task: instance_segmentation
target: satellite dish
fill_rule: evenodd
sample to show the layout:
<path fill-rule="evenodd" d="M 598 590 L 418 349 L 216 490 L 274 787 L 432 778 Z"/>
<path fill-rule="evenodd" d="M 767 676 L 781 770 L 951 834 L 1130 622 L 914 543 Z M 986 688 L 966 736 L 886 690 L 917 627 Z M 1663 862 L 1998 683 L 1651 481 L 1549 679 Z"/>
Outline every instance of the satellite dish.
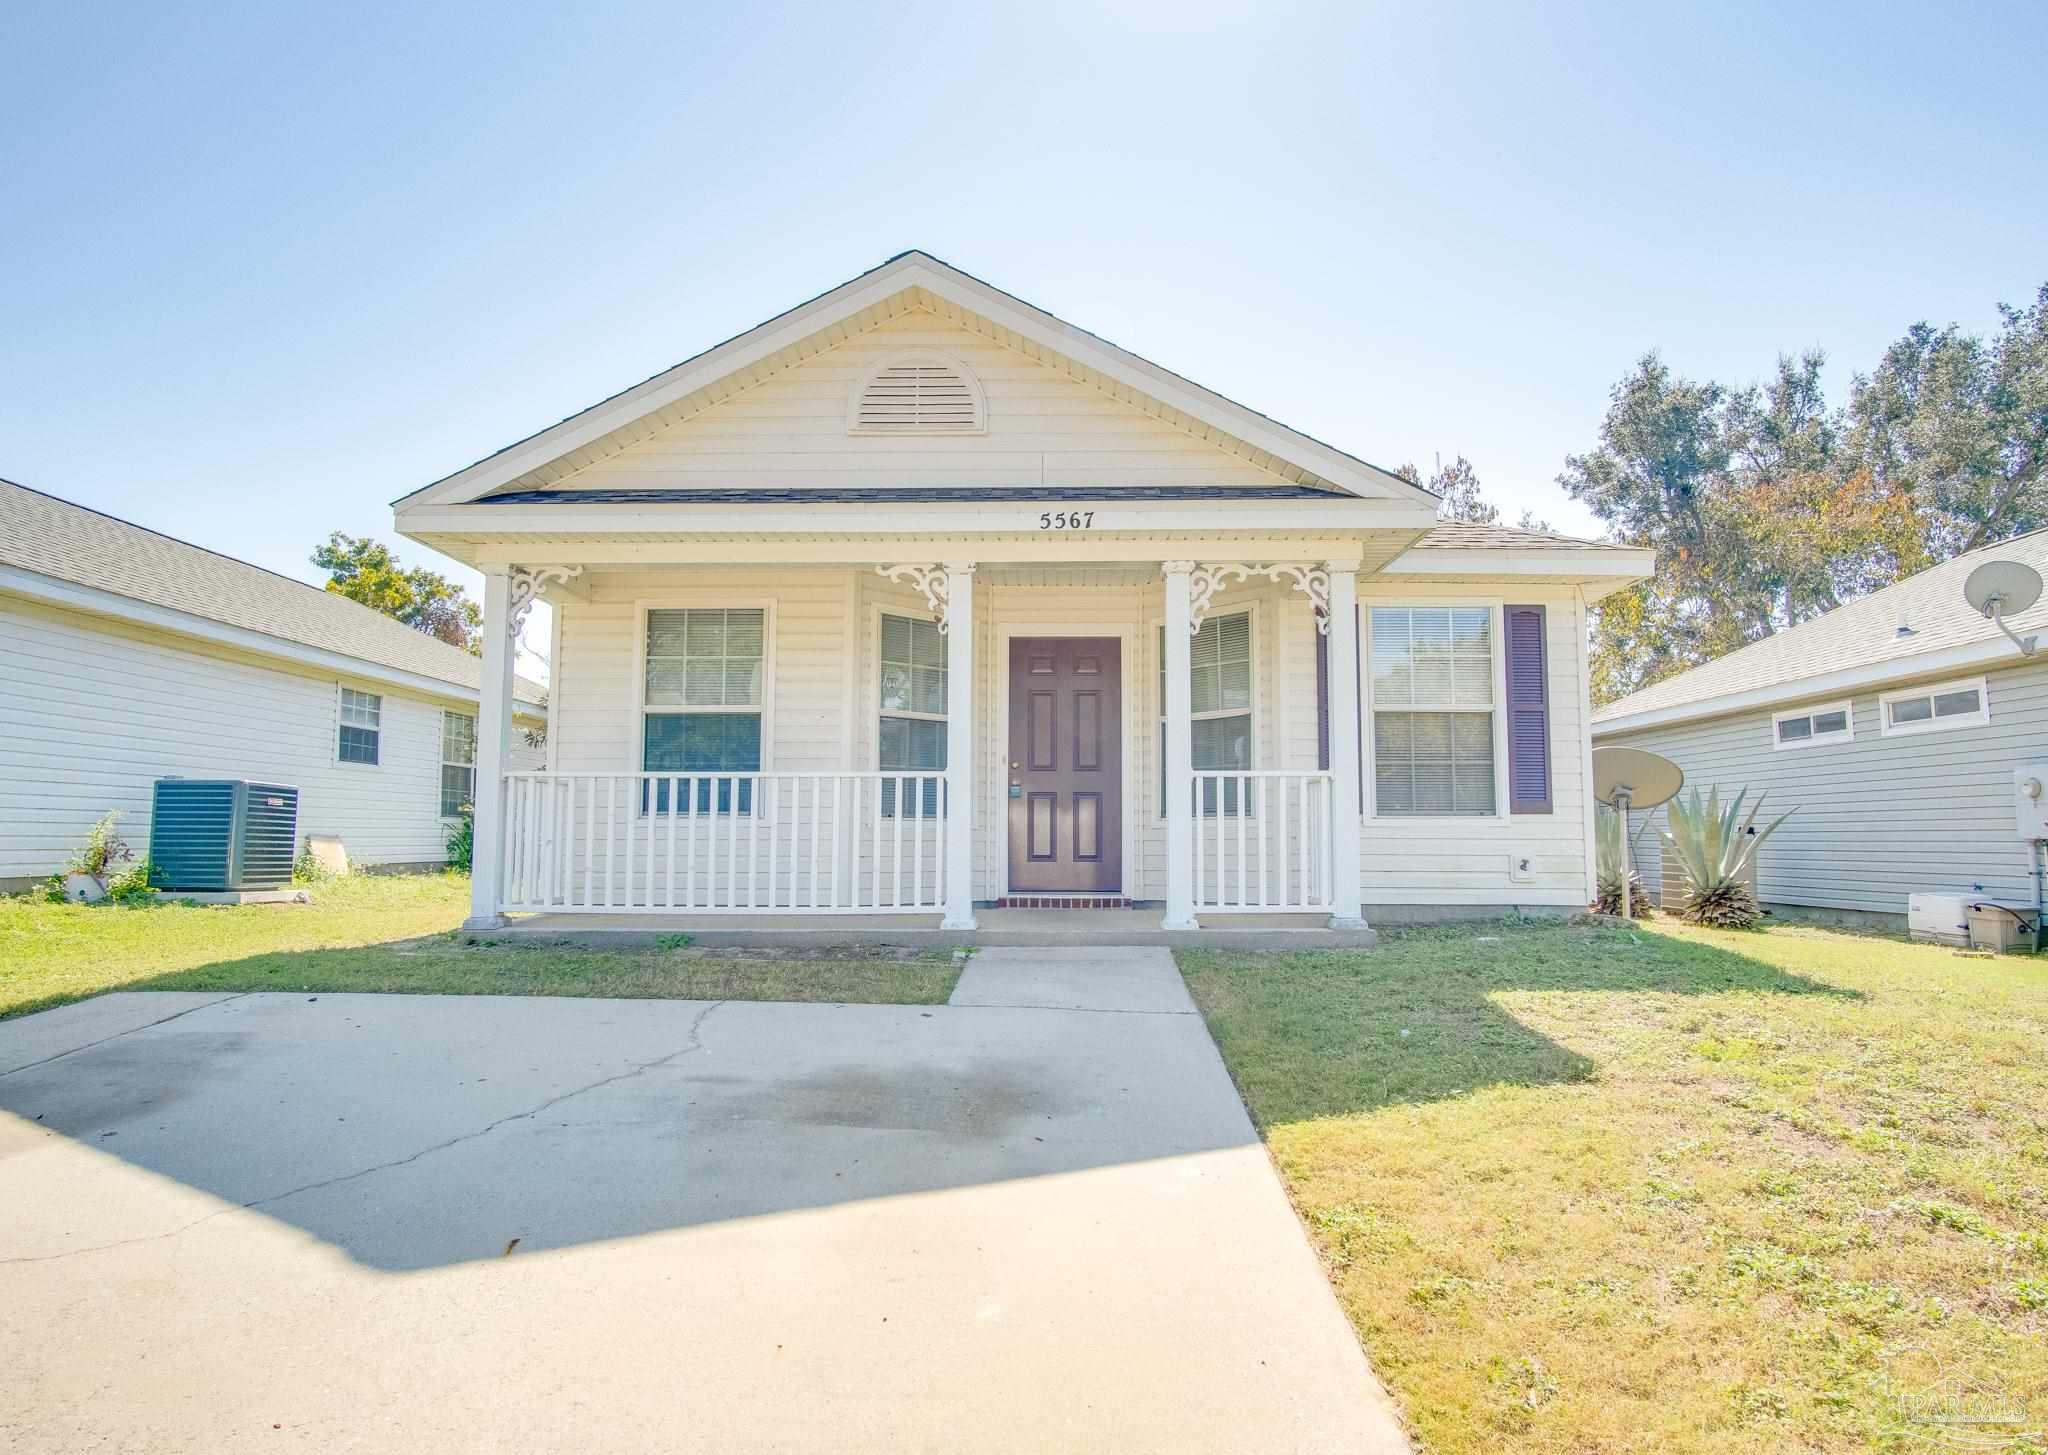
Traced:
<path fill-rule="evenodd" d="M 2019 638 L 2004 621 L 2006 614 L 2026 611 L 2040 599 L 2043 587 L 2042 576 L 2030 566 L 2017 561 L 1991 560 L 1976 566 L 1965 581 L 1964 596 L 1971 608 L 1992 622 L 2027 655 L 2033 655 L 2038 637 Z"/>
<path fill-rule="evenodd" d="M 1625 919 L 1633 919 L 1633 897 L 1628 816 L 1632 808 L 1656 808 L 1676 795 L 1685 782 L 1683 772 L 1674 761 L 1647 750 L 1617 746 L 1595 748 L 1591 755 L 1596 799 L 1613 807 L 1621 816 L 1620 851 L 1622 914 Z"/>
<path fill-rule="evenodd" d="M 1677 764 L 1659 754 L 1636 748 L 1609 746 L 1594 749 L 1592 755 L 1595 795 L 1600 801 L 1623 810 L 1655 808 L 1677 794 L 1684 784 L 1684 774 Z"/>

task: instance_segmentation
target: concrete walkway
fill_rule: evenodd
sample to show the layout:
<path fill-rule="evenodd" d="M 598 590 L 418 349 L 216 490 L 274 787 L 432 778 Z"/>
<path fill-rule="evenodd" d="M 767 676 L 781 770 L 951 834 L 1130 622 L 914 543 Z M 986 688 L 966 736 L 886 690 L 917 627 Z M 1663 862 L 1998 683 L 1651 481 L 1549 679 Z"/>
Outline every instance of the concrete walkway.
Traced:
<path fill-rule="evenodd" d="M 0 1348 L 0 1449 L 682 1451 L 1387 1451 L 1407 1448 L 1165 952 L 978 953 L 948 1006 L 906 1007 L 330 995 L 116 995 L 0 1025 Z"/>

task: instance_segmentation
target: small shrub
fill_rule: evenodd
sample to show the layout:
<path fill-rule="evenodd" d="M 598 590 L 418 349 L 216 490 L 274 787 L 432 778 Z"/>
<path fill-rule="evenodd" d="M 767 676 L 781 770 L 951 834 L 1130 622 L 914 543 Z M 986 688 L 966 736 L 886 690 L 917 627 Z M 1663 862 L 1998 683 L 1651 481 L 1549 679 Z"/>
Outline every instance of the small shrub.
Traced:
<path fill-rule="evenodd" d="M 654 941 L 657 948 L 664 951 L 677 951 L 688 947 L 691 942 L 691 936 L 682 932 L 658 935 Z"/>
<path fill-rule="evenodd" d="M 467 873 L 472 869 L 474 841 L 474 810 L 472 805 L 465 804 L 462 808 L 460 819 L 449 830 L 446 838 L 447 860 L 449 867 Z"/>
<path fill-rule="evenodd" d="M 117 832 L 118 811 L 109 810 L 90 830 L 84 844 L 73 854 L 66 867 L 66 872 L 89 875 L 104 882 L 110 865 L 132 861 L 133 852 Z"/>
<path fill-rule="evenodd" d="M 293 864 L 292 876 L 295 883 L 314 885 L 326 882 L 336 877 L 335 872 L 317 857 L 308 838 Z"/>
<path fill-rule="evenodd" d="M 1747 790 L 1739 791 L 1724 810 L 1716 786 L 1703 801 L 1696 787 L 1687 798 L 1672 800 L 1667 810 L 1667 826 L 1661 835 L 1666 852 L 1675 855 L 1687 885 L 1682 916 L 1691 923 L 1720 928 L 1750 928 L 1761 914 L 1744 876 L 1761 844 L 1792 815 L 1788 812 L 1759 832 L 1753 826 L 1764 799 L 1761 795 L 1747 817 L 1738 821 Z"/>
<path fill-rule="evenodd" d="M 107 882 L 108 895 L 114 903 L 131 906 L 151 903 L 159 893 L 150 883 L 152 871 L 150 861 L 145 857 L 136 861 L 127 869 Z"/>
<path fill-rule="evenodd" d="M 1630 858 L 1628 909 L 1623 910 L 1621 880 L 1623 821 L 1617 810 L 1599 804 L 1596 808 L 1596 897 L 1594 907 L 1599 913 L 1636 918 L 1648 918 L 1651 911 L 1650 899 L 1634 866 L 1634 854 Z M 1638 844 L 1630 844 L 1632 851 Z"/>

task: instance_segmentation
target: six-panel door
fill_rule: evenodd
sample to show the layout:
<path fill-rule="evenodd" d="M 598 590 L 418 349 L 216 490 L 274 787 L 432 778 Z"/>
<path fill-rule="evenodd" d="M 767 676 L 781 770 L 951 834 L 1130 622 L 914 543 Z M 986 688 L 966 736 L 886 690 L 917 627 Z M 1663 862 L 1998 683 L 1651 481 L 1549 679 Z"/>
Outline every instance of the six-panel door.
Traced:
<path fill-rule="evenodd" d="M 1015 638 L 1010 643 L 1010 713 L 1007 787 L 1009 814 L 1009 890 L 1014 893 L 1116 893 L 1121 891 L 1121 642 L 1114 638 Z"/>

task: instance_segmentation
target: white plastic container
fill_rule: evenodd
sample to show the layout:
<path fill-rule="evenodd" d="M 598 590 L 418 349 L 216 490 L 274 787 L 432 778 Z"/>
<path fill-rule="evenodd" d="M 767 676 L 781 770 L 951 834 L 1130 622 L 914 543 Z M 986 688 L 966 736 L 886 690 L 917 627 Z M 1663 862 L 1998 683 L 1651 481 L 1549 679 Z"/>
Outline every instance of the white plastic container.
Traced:
<path fill-rule="evenodd" d="M 1909 896 L 1909 934 L 1914 939 L 1965 947 L 1970 943 L 1965 896 L 1957 895 L 1916 893 Z"/>

